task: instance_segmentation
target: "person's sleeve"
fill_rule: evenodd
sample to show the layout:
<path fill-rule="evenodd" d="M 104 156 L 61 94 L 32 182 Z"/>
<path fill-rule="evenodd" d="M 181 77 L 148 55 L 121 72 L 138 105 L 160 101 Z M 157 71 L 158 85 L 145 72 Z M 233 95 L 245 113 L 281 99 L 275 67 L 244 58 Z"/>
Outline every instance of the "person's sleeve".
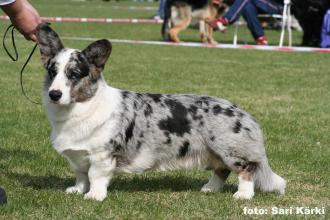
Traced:
<path fill-rule="evenodd" d="M 14 2 L 16 1 L 14 0 L 0 0 L 0 6 L 1 6 L 13 3 Z"/>

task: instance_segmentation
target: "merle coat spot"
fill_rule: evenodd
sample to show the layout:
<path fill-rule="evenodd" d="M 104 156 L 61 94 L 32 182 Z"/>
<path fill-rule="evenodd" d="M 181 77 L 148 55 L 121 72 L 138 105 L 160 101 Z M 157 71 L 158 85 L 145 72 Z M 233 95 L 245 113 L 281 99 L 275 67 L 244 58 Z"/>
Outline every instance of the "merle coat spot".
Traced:
<path fill-rule="evenodd" d="M 234 112 L 233 107 L 232 107 L 225 109 L 224 115 L 225 114 L 226 116 L 233 117 L 234 116 Z"/>
<path fill-rule="evenodd" d="M 198 115 L 197 113 L 198 109 L 195 105 L 190 105 L 188 109 L 188 111 L 191 115 L 193 120 L 200 120 L 204 117 L 202 115 Z"/>
<path fill-rule="evenodd" d="M 215 136 L 211 136 L 210 139 L 212 141 L 216 140 L 215 139 Z"/>
<path fill-rule="evenodd" d="M 80 52 L 74 52 L 76 53 L 72 53 L 68 63 L 67 64 L 65 68 L 66 72 L 65 73 L 69 79 L 76 82 L 85 77 L 89 75 L 89 68 L 87 60 Z"/>
<path fill-rule="evenodd" d="M 162 95 L 160 94 L 147 94 L 154 102 L 159 103 L 161 100 Z"/>
<path fill-rule="evenodd" d="M 175 134 L 182 137 L 185 133 L 190 133 L 191 128 L 190 123 L 190 122 L 187 118 L 187 110 L 180 102 L 170 99 L 165 99 L 165 104 L 169 107 L 172 114 L 172 117 L 168 117 L 165 119 L 159 121 L 158 126 L 161 130 L 167 131 L 173 134 Z"/>
<path fill-rule="evenodd" d="M 198 108 L 194 105 L 190 105 L 188 109 L 189 113 L 191 113 L 194 117 L 197 113 Z"/>
<path fill-rule="evenodd" d="M 138 105 L 137 101 L 134 101 L 134 102 L 133 106 L 134 110 L 138 110 Z"/>
<path fill-rule="evenodd" d="M 168 145 L 172 143 L 172 139 L 169 137 L 167 137 L 166 142 L 165 140 L 164 144 L 168 144 Z"/>
<path fill-rule="evenodd" d="M 172 138 L 171 140 L 170 133 L 167 131 L 165 131 L 164 134 L 166 137 L 167 138 L 165 142 L 163 143 L 166 144 L 171 144 L 172 142 Z"/>
<path fill-rule="evenodd" d="M 233 129 L 234 134 L 235 133 L 239 133 L 241 130 L 242 125 L 240 121 L 238 120 L 237 120 Z"/>
<path fill-rule="evenodd" d="M 130 93 L 131 92 L 126 91 L 122 91 L 122 95 L 123 99 L 125 99 L 129 97 Z"/>
<path fill-rule="evenodd" d="M 181 158 L 183 157 L 188 153 L 190 144 L 189 141 L 185 141 L 180 148 L 179 151 L 178 157 Z"/>
<path fill-rule="evenodd" d="M 195 102 L 196 104 L 197 105 L 201 107 L 205 106 L 207 107 L 209 106 L 209 102 L 211 99 L 212 98 L 205 96 L 201 96 L 203 97 L 199 97 L 199 99 Z"/>
<path fill-rule="evenodd" d="M 238 162 L 238 161 L 234 163 L 234 166 L 236 166 L 240 167 L 241 166 L 241 162 Z"/>
<path fill-rule="evenodd" d="M 142 142 L 140 141 L 138 141 L 136 147 L 137 151 L 138 150 L 141 148 Z"/>
<path fill-rule="evenodd" d="M 219 105 L 215 105 L 212 110 L 214 115 L 217 115 L 222 113 L 223 111 L 222 107 Z"/>
<path fill-rule="evenodd" d="M 108 142 L 112 145 L 114 152 L 118 152 L 123 150 L 123 148 L 121 144 L 120 144 L 116 141 L 112 139 Z"/>
<path fill-rule="evenodd" d="M 125 132 L 125 141 L 126 143 L 132 138 L 133 134 L 134 127 L 135 125 L 135 121 L 133 121 L 135 120 L 131 121 Z"/>
<path fill-rule="evenodd" d="M 153 113 L 153 109 L 150 104 L 147 104 L 144 110 L 144 114 L 147 118 L 149 116 Z"/>

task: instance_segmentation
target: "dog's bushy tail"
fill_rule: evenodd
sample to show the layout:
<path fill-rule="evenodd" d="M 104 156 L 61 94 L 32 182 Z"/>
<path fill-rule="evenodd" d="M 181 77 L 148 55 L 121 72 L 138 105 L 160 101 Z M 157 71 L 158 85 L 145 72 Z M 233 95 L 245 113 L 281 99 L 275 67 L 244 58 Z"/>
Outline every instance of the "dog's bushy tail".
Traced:
<path fill-rule="evenodd" d="M 267 161 L 262 161 L 264 162 L 259 163 L 253 177 L 255 183 L 255 187 L 265 192 L 277 192 L 281 194 L 285 194 L 286 181 L 281 177 L 272 171 Z"/>
<path fill-rule="evenodd" d="M 171 40 L 168 32 L 171 25 L 171 2 L 172 2 L 171 0 L 167 0 L 165 4 L 165 10 L 163 22 L 161 30 L 162 37 L 164 41 L 169 41 Z"/>

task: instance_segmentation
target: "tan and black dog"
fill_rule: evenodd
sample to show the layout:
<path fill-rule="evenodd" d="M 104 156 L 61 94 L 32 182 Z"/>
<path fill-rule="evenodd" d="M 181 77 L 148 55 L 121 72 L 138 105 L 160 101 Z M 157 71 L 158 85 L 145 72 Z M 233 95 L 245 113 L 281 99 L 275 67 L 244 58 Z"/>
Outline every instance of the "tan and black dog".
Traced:
<path fill-rule="evenodd" d="M 165 12 L 164 21 L 162 27 L 162 35 L 164 40 L 167 41 L 180 42 L 178 35 L 180 31 L 186 29 L 191 22 L 192 18 L 199 19 L 199 25 L 201 41 L 207 43 L 217 43 L 213 38 L 213 31 L 211 27 L 205 23 L 205 20 L 213 19 L 224 11 L 225 7 L 222 0 L 167 0 L 165 8 Z"/>

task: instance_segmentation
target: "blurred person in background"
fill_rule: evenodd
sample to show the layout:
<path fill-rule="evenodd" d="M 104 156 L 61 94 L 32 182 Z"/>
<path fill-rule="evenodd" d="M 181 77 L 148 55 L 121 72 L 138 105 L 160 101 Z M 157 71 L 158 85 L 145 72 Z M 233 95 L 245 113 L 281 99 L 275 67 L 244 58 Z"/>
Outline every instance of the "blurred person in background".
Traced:
<path fill-rule="evenodd" d="M 235 0 L 228 10 L 224 15 L 217 18 L 208 22 L 208 23 L 212 28 L 217 29 L 221 31 L 225 30 L 227 26 L 237 21 L 242 14 L 247 23 L 250 30 L 258 45 L 267 45 L 268 43 L 266 39 L 264 31 L 258 17 L 258 10 L 259 10 L 268 14 L 282 14 L 283 6 L 277 2 L 270 0 Z"/>
<path fill-rule="evenodd" d="M 166 0 L 159 0 L 159 5 L 157 13 L 153 18 L 156 19 L 164 19 L 165 12 L 165 8 Z"/>

